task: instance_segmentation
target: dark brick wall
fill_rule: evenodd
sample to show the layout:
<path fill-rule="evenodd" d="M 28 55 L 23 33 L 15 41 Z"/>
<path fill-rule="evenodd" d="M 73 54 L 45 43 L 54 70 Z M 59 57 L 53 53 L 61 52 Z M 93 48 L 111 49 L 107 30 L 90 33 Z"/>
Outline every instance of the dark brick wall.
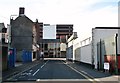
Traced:
<path fill-rule="evenodd" d="M 17 61 L 21 61 L 22 57 L 21 59 L 22 51 L 23 50 L 33 51 L 32 50 L 32 46 L 33 36 L 32 38 L 33 34 L 32 32 L 34 24 L 28 17 L 24 16 L 20 16 L 18 17 L 14 20 L 11 21 L 11 36 L 12 34 L 11 39 L 12 39 L 11 46 L 12 48 L 16 48 L 17 54 L 17 58 L 16 56 L 17 60 Z"/>

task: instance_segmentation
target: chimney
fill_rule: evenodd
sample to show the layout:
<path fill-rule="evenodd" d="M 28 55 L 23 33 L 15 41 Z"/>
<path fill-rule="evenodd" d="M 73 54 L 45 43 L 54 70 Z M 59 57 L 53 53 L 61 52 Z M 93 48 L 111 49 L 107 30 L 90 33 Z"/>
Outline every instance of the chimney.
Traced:
<path fill-rule="evenodd" d="M 19 16 L 24 15 L 24 12 L 25 8 L 24 7 L 20 7 L 19 10 Z"/>

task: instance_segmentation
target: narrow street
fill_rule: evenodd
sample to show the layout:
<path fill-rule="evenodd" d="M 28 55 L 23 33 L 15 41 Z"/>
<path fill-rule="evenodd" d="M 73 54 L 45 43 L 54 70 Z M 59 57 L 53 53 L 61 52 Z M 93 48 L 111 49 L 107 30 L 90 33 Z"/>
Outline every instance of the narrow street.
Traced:
<path fill-rule="evenodd" d="M 61 59 L 54 58 L 52 59 L 48 58 L 48 59 L 43 60 L 45 61 L 40 61 L 36 64 L 35 64 L 31 67 L 29 67 L 23 71 L 10 77 L 6 78 L 5 82 L 43 82 L 43 83 L 47 81 L 47 83 L 52 82 L 52 83 L 56 81 L 71 81 L 69 82 L 76 81 L 74 82 L 82 81 L 89 83 L 101 83 L 101 81 L 115 81 L 115 83 L 118 83 L 116 82 L 117 78 L 113 77 L 111 77 L 111 75 L 107 73 L 102 72 L 91 69 L 88 67 L 83 66 L 85 65 L 80 65 L 76 63 L 70 62 L 72 61 L 68 61 Z"/>
<path fill-rule="evenodd" d="M 36 66 L 35 66 L 32 68 L 18 75 L 12 77 L 11 80 L 15 80 L 17 81 L 22 80 L 20 81 L 24 80 L 23 81 L 27 80 L 31 80 L 44 79 L 85 79 L 85 77 L 84 77 L 75 71 L 69 68 L 65 63 L 66 62 L 64 62 L 60 60 L 48 60 L 44 61 L 44 64 L 40 64 Z"/>

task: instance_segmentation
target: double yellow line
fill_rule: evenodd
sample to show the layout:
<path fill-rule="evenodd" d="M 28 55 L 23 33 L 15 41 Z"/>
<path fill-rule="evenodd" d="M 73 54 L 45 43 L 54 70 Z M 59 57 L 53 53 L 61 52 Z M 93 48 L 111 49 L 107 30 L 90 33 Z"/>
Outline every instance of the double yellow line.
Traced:
<path fill-rule="evenodd" d="M 96 79 L 93 78 L 95 77 L 84 75 L 86 74 L 82 73 L 69 65 L 64 62 L 63 63 L 70 68 L 84 77 L 88 80 L 92 82 L 93 83 L 100 83 L 100 80 Z"/>

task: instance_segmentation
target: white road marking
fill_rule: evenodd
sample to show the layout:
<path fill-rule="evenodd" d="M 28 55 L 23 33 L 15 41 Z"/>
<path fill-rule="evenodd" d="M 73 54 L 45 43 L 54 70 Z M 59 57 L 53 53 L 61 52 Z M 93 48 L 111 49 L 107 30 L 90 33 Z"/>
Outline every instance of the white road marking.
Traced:
<path fill-rule="evenodd" d="M 9 78 L 6 79 L 9 80 L 10 80 L 19 75 L 20 75 L 24 72 L 38 65 L 39 65 L 39 63 L 37 64 L 32 66 L 27 69 L 24 70 L 20 72 L 15 75 L 14 75 Z"/>
<path fill-rule="evenodd" d="M 89 81 L 86 79 L 36 79 L 36 81 L 46 81 L 44 82 L 48 81 L 49 82 L 54 81 L 52 82 L 57 81 L 67 81 L 65 82 L 70 81 L 74 81 L 72 82 L 77 81 Z"/>
<path fill-rule="evenodd" d="M 40 67 L 43 68 L 45 66 L 43 65 Z"/>
<path fill-rule="evenodd" d="M 42 68 L 47 64 L 49 60 L 40 67 Z"/>
<path fill-rule="evenodd" d="M 26 76 L 21 76 L 18 78 L 24 78 Z"/>
<path fill-rule="evenodd" d="M 33 70 L 30 70 L 31 73 Z"/>
<path fill-rule="evenodd" d="M 39 69 L 32 75 L 34 76 L 38 73 L 40 69 Z"/>
<path fill-rule="evenodd" d="M 34 72 L 33 76 L 35 76 L 40 70 L 40 69 L 36 69 L 38 70 Z M 48 63 L 49 59 L 48 61 L 44 63 L 41 67 L 41 69 Z"/>
<path fill-rule="evenodd" d="M 20 72 L 15 75 L 10 77 L 11 78 L 7 78 L 7 80 L 11 80 L 15 77 L 19 75 L 20 75 L 26 71 L 27 71 L 36 66 L 40 64 L 39 63 L 37 64 L 32 66 L 27 69 L 24 70 Z M 47 63 L 49 60 L 46 62 Z M 31 72 L 33 71 L 32 69 Z"/>

